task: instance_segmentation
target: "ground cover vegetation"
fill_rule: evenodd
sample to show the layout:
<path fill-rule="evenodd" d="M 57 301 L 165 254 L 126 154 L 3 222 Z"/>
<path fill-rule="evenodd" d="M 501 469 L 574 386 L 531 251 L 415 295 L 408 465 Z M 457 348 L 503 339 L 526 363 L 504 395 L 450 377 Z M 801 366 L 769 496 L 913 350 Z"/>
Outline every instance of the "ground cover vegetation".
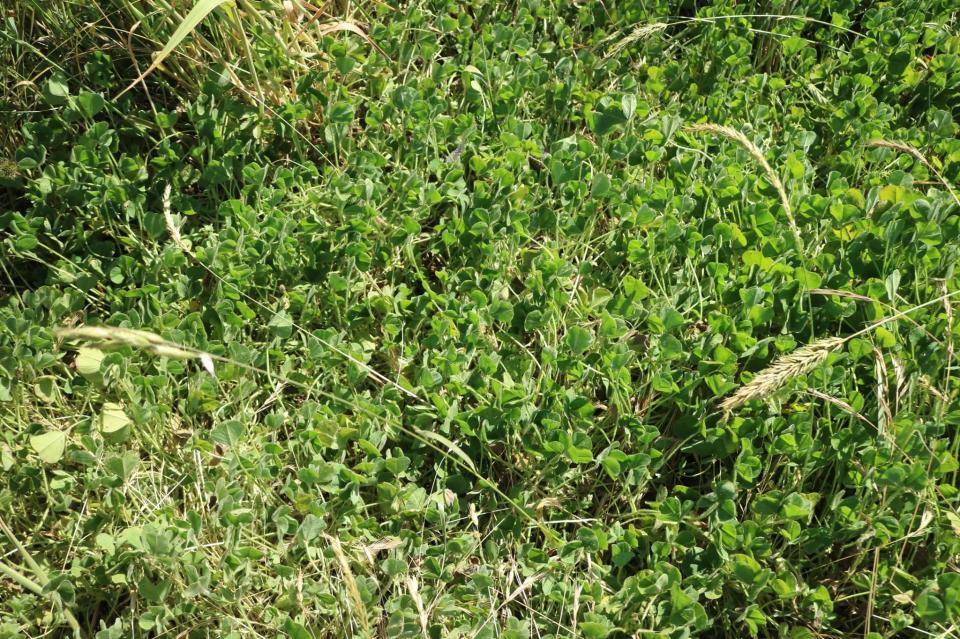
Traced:
<path fill-rule="evenodd" d="M 735 2 L 492 0 L 283 1 L 9 0 L 0 17 L 0 637 L 588 637 L 953 637 L 960 633 L 957 319 L 960 206 L 960 42 L 956 4 L 950 0 Z"/>

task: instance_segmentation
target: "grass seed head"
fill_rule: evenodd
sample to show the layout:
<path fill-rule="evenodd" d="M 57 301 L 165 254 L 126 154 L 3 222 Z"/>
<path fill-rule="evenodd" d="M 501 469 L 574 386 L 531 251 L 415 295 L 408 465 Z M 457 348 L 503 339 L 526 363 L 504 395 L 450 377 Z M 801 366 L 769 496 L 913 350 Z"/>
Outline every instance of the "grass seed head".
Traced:
<path fill-rule="evenodd" d="M 830 337 L 812 343 L 779 358 L 770 366 L 756 374 L 752 380 L 738 389 L 734 394 L 724 400 L 720 406 L 724 412 L 728 413 L 747 402 L 768 397 L 791 381 L 813 370 L 845 342 L 845 338 L 837 337 Z"/>
<path fill-rule="evenodd" d="M 80 326 L 73 328 L 60 328 L 55 331 L 56 336 L 63 340 L 76 340 L 86 342 L 93 342 L 96 346 L 104 348 L 115 348 L 126 346 L 148 351 L 156 355 L 177 359 L 191 359 L 203 356 L 203 353 L 163 339 L 158 335 L 146 331 L 116 327 L 94 326 Z"/>
<path fill-rule="evenodd" d="M 779 196 L 790 228 L 795 238 L 798 247 L 802 248 L 803 244 L 784 185 L 765 157 L 761 149 L 755 144 L 743 133 L 731 127 L 709 123 L 703 123 L 690 126 L 685 129 L 692 133 L 710 133 L 728 138 L 743 147 L 763 169 L 769 182 L 773 185 Z"/>

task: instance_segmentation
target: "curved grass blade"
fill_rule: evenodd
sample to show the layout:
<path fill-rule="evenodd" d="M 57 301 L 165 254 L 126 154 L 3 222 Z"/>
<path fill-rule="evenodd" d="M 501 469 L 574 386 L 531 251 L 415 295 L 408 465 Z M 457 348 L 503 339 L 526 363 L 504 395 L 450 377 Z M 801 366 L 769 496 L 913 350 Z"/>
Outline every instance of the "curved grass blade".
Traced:
<path fill-rule="evenodd" d="M 140 83 L 161 64 L 173 51 L 215 8 L 227 1 L 225 0 L 199 0 L 185 17 L 164 46 L 155 56 L 153 61 L 148 68 L 129 85 L 114 98 L 120 97 Z"/>

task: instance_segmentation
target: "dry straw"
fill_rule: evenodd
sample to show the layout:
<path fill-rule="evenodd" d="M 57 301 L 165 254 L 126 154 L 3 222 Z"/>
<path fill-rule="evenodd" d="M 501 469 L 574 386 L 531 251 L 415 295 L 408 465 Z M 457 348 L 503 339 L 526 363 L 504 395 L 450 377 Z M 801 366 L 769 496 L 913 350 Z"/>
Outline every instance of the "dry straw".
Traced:
<path fill-rule="evenodd" d="M 172 216 L 171 209 L 171 194 L 172 188 L 169 182 L 164 189 L 162 197 L 162 205 L 165 224 L 176 246 L 185 253 L 189 253 L 190 249 L 184 242 L 177 226 Z"/>
<path fill-rule="evenodd" d="M 337 538 L 324 534 L 324 538 L 330 545 L 339 566 L 347 592 L 349 596 L 354 617 L 367 637 L 370 636 L 370 625 L 360 592 L 349 562 L 343 550 L 341 542 Z"/>
<path fill-rule="evenodd" d="M 643 39 L 652 34 L 665 30 L 669 25 L 666 23 L 643 23 L 634 28 L 632 32 L 615 44 L 607 53 L 603 59 L 608 59 L 616 55 L 636 41 Z"/>
<path fill-rule="evenodd" d="M 208 353 L 168 341 L 153 333 L 145 331 L 118 327 L 90 326 L 79 326 L 81 327 L 55 329 L 55 335 L 62 340 L 75 340 L 92 343 L 100 348 L 117 348 L 125 346 L 144 350 L 155 355 L 176 359 L 199 359 L 206 370 L 212 375 L 214 374 L 213 356 Z"/>
<path fill-rule="evenodd" d="M 200 352 L 189 350 L 179 345 L 165 340 L 156 334 L 145 331 L 116 327 L 90 326 L 81 326 L 74 328 L 62 328 L 55 331 L 56 336 L 61 339 L 76 340 L 95 343 L 102 347 L 115 347 L 128 346 L 140 349 L 162 356 L 180 359 L 190 359 L 199 357 Z"/>
<path fill-rule="evenodd" d="M 803 250 L 803 244 L 786 191 L 781 180 L 766 159 L 761 149 L 757 146 L 743 133 L 731 127 L 709 123 L 691 125 L 684 130 L 693 133 L 710 133 L 728 138 L 743 147 L 763 169 L 768 180 L 778 193 L 789 225 L 799 249 Z"/>

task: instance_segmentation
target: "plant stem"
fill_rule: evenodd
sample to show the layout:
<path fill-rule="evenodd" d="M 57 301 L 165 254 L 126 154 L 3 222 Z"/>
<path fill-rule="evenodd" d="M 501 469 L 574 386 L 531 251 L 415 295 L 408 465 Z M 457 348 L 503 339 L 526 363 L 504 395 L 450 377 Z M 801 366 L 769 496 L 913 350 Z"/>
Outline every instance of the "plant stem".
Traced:
<path fill-rule="evenodd" d="M 38 595 L 43 594 L 43 588 L 39 585 L 18 571 L 13 567 L 1 561 L 0 562 L 0 572 L 6 575 L 26 589 L 31 591 Z"/>
<path fill-rule="evenodd" d="M 940 302 L 953 296 L 960 294 L 960 289 L 951 293 L 947 293 L 910 308 L 903 311 L 899 311 L 868 326 L 844 338 L 845 342 L 851 340 L 859 336 L 872 331 L 886 324 L 901 318 L 915 311 Z"/>
<path fill-rule="evenodd" d="M 0 515 L 0 528 L 16 547 L 36 576 L 40 584 L 34 582 L 12 567 L 0 561 L 0 571 L 7 575 L 24 587 L 39 595 L 45 594 L 43 588 L 49 581 L 48 575 L 27 550 L 6 524 Z M 82 637 L 82 632 L 78 621 L 56 592 L 47 593 L 51 599 L 60 609 L 65 619 L 72 630 L 76 638 Z"/>

